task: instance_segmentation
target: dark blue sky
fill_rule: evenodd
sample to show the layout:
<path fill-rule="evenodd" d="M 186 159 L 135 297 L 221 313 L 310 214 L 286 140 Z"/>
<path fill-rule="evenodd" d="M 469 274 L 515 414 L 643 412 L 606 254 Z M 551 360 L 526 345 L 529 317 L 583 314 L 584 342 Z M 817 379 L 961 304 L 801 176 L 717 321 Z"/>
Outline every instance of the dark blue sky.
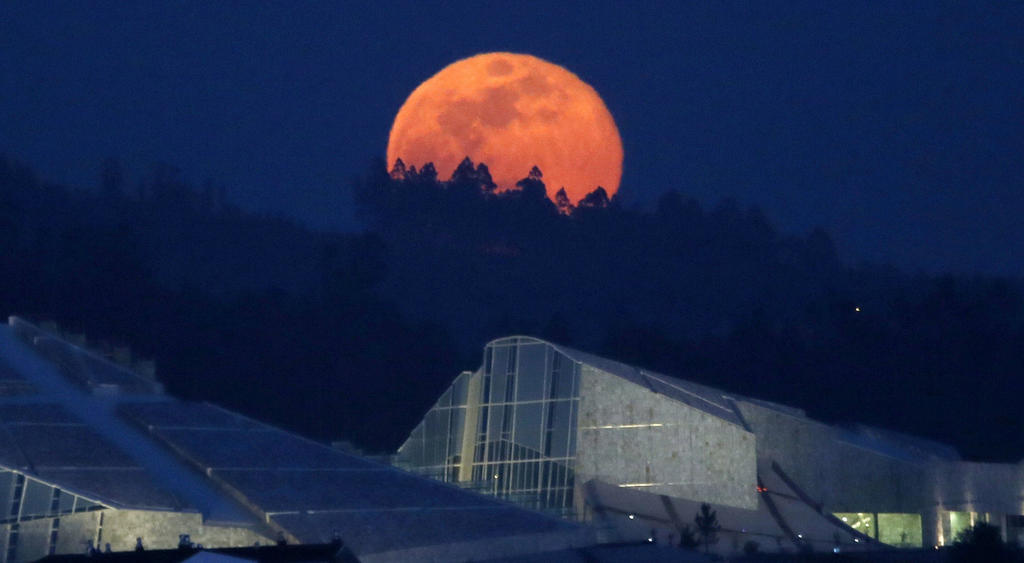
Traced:
<path fill-rule="evenodd" d="M 452 61 L 481 52 L 499 50 L 529 53 L 565 66 L 591 84 L 603 97 L 617 121 L 626 151 L 622 193 L 628 205 L 648 205 L 665 189 L 676 188 L 710 206 L 727 196 L 761 208 L 784 231 L 801 233 L 820 225 L 833 234 L 845 259 L 890 262 L 910 270 L 1024 274 L 1024 3 L 1013 1 L 946 3 L 844 2 L 770 3 L 540 2 L 351 3 L 183 2 L 32 2 L 0 3 L 0 150 L 31 164 L 46 178 L 75 185 L 94 185 L 100 161 L 108 155 L 123 158 L 136 179 L 152 161 L 173 163 L 194 183 L 213 177 L 243 206 L 294 216 L 319 227 L 352 227 L 345 184 L 384 151 L 392 118 L 411 89 Z"/>

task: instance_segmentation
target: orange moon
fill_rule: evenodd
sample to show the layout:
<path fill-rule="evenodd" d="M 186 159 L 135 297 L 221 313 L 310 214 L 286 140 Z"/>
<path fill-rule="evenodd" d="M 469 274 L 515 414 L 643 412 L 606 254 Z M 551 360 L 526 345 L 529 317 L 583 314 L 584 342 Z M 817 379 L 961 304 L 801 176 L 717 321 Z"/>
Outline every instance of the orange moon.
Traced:
<path fill-rule="evenodd" d="M 391 130 L 387 150 L 388 167 L 400 158 L 407 164 L 419 168 L 428 162 L 433 162 L 441 179 L 447 179 L 464 157 L 487 165 L 499 190 L 510 189 L 536 165 L 541 170 L 549 199 L 563 186 L 572 202 L 576 202 L 599 186 L 604 187 L 610 197 L 618 190 L 622 172 L 623 150 L 618 130 L 610 113 L 594 89 L 565 68 L 530 55 L 499 52 L 478 55 L 452 63 L 417 87 L 400 108 Z"/>

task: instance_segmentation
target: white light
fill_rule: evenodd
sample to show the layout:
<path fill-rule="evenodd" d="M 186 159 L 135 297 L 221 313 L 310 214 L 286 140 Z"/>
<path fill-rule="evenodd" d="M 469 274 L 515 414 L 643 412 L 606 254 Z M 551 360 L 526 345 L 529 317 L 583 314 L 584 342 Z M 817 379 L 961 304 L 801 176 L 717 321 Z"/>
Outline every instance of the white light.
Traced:
<path fill-rule="evenodd" d="M 499 477 L 499 475 L 498 474 L 494 474 L 494 479 L 498 479 Z"/>
<path fill-rule="evenodd" d="M 649 537 L 647 540 L 648 543 L 653 543 L 653 538 Z"/>
<path fill-rule="evenodd" d="M 854 541 L 857 543 L 859 543 L 860 539 L 859 541 L 859 538 L 854 538 Z"/>
<path fill-rule="evenodd" d="M 797 536 L 798 538 L 802 539 L 803 537 L 803 535 L 798 533 Z"/>
<path fill-rule="evenodd" d="M 845 522 L 849 521 L 848 520 L 848 518 L 846 517 L 842 517 L 842 521 Z"/>
<path fill-rule="evenodd" d="M 833 553 L 840 553 L 840 549 L 838 546 L 833 548 Z"/>
<path fill-rule="evenodd" d="M 633 514 L 628 514 L 628 518 L 631 520 L 635 519 L 635 515 Z"/>
<path fill-rule="evenodd" d="M 586 426 L 581 426 L 580 430 L 615 429 L 629 429 L 652 428 L 664 427 L 665 423 L 643 423 L 641 424 L 632 424 L 610 425 Z"/>

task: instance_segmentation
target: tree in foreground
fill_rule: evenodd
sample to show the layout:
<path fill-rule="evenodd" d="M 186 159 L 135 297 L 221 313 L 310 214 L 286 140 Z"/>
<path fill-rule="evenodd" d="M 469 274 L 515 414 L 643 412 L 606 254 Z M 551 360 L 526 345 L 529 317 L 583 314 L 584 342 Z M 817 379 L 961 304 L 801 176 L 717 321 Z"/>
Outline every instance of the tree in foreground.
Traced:
<path fill-rule="evenodd" d="M 718 542 L 718 533 L 721 527 L 717 519 L 717 515 L 716 511 L 712 510 L 709 504 L 703 503 L 699 511 L 695 516 L 695 524 L 704 548 L 705 553 L 708 553 L 710 546 Z"/>
<path fill-rule="evenodd" d="M 688 549 L 694 549 L 699 546 L 699 542 L 693 529 L 688 524 L 684 524 L 679 530 L 680 536 L 679 546 Z"/>
<path fill-rule="evenodd" d="M 1024 555 L 1016 547 L 1007 545 L 1003 542 L 999 527 L 985 522 L 978 522 L 973 526 L 959 532 L 956 536 L 953 548 L 953 560 L 957 562 L 968 562 L 983 561 L 997 563 L 1005 562 L 1007 563 L 1024 561 Z"/>

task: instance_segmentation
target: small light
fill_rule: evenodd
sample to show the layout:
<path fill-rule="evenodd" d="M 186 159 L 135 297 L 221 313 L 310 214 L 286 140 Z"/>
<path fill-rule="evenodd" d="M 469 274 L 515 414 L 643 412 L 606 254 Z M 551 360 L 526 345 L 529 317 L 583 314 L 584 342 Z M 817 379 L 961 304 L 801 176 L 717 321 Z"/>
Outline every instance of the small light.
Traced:
<path fill-rule="evenodd" d="M 494 479 L 498 479 L 499 477 L 499 475 L 498 474 L 494 474 Z"/>
<path fill-rule="evenodd" d="M 858 543 L 860 542 L 859 538 L 854 538 L 854 542 Z"/>
<path fill-rule="evenodd" d="M 833 548 L 833 553 L 840 553 L 840 548 L 837 546 Z"/>
<path fill-rule="evenodd" d="M 798 533 L 797 536 L 798 538 L 802 539 L 803 537 L 803 535 Z"/>
<path fill-rule="evenodd" d="M 845 522 L 849 521 L 848 520 L 848 518 L 844 516 L 843 518 L 842 516 L 842 521 Z"/>
<path fill-rule="evenodd" d="M 635 515 L 633 514 L 628 514 L 628 519 L 632 520 L 635 519 Z"/>
<path fill-rule="evenodd" d="M 653 541 L 654 541 L 652 537 L 649 537 L 647 540 L 648 543 L 653 543 Z"/>
<path fill-rule="evenodd" d="M 855 307 L 855 312 L 860 312 L 861 310 L 862 309 L 858 306 Z"/>

